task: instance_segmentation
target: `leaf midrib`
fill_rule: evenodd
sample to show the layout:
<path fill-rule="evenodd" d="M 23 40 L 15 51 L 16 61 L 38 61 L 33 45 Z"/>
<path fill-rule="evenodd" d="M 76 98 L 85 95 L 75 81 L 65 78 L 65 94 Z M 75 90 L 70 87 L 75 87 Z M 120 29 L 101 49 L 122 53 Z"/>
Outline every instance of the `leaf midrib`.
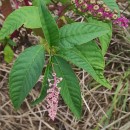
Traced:
<path fill-rule="evenodd" d="M 30 67 L 34 62 L 36 57 L 43 47 L 42 45 L 38 45 L 41 46 L 37 52 L 34 54 L 36 54 L 32 60 L 32 61 L 29 65 L 28 63 L 28 67 L 25 67 L 28 69 L 25 69 L 26 75 L 25 73 L 24 79 L 21 84 L 23 84 L 27 78 L 27 75 L 29 71 Z M 22 95 L 21 97 L 22 94 L 21 92 L 20 97 L 18 101 L 21 101 Z M 22 86 L 21 89 L 22 91 Z M 12 95 L 12 94 L 11 93 L 11 95 Z"/>
<path fill-rule="evenodd" d="M 63 76 L 64 78 L 65 77 L 63 73 L 59 63 L 56 57 L 54 57 L 58 65 L 61 72 Z M 75 108 L 74 102 L 73 102 L 72 98 L 70 98 L 70 99 L 73 104 L 74 108 Z M 66 79 L 65 82 L 65 83 L 67 87 L 68 91 L 69 93 L 69 90 L 68 86 L 66 82 Z M 69 95 L 71 97 L 72 97 L 70 94 L 70 92 Z M 78 112 L 76 108 L 75 110 Z M 65 78 L 62 79 L 64 80 Z"/>
<path fill-rule="evenodd" d="M 61 37 L 60 38 L 61 40 L 64 39 L 72 37 L 76 37 L 78 35 L 86 35 L 86 34 L 86 32 L 82 33 L 79 32 L 79 33 L 71 35 L 67 35 L 63 36 L 62 33 L 62 29 L 64 28 L 68 28 L 68 26 L 72 26 L 70 25 L 72 24 L 68 25 L 65 27 L 63 27 L 60 29 L 60 33 Z M 89 25 L 95 25 L 96 28 L 96 26 L 99 27 L 106 28 L 106 30 L 105 31 L 101 31 L 104 32 L 108 33 L 110 30 L 108 27 L 106 27 L 92 23 L 93 24 L 87 24 L 86 22 L 86 26 Z M 87 33 L 88 34 L 90 34 L 88 35 L 92 34 L 92 32 L 88 32 L 90 33 Z M 105 34 L 104 33 L 104 35 L 105 35 Z"/>
<path fill-rule="evenodd" d="M 82 51 L 79 51 L 76 47 L 75 49 L 81 54 L 81 58 L 82 57 L 86 60 L 84 61 L 88 61 L 86 62 L 91 66 L 94 71 L 96 75 L 97 80 L 100 80 L 100 78 L 98 78 L 98 74 L 95 70 L 91 64 L 89 64 L 89 62 L 85 56 L 80 52 Z M 78 55 L 80 56 L 79 53 Z M 103 72 L 103 71 L 102 70 L 102 72 Z"/>

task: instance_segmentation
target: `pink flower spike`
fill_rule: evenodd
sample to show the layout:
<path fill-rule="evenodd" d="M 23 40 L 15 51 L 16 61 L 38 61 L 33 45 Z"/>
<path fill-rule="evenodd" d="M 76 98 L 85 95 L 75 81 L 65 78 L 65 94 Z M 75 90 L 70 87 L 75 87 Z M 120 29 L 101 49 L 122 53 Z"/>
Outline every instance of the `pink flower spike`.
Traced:
<path fill-rule="evenodd" d="M 57 113 L 58 105 L 59 96 L 60 92 L 60 88 L 56 87 L 58 86 L 56 85 L 62 81 L 62 78 L 58 78 L 56 75 L 56 73 L 52 73 L 53 79 L 50 79 L 48 80 L 49 84 L 52 84 L 48 86 L 51 87 L 47 90 L 47 94 L 48 94 L 46 98 L 47 104 L 47 110 L 51 119 L 54 121 L 55 118 Z M 49 83 L 52 82 L 54 83 Z"/>
<path fill-rule="evenodd" d="M 117 24 L 121 27 L 128 27 L 129 20 L 124 16 L 120 16 L 122 17 L 118 18 L 112 22 L 115 24 Z"/>

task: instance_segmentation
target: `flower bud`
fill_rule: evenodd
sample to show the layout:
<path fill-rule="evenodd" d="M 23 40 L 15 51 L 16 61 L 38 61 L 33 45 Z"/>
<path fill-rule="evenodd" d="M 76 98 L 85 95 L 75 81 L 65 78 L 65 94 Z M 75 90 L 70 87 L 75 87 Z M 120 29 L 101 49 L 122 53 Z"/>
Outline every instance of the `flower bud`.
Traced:
<path fill-rule="evenodd" d="M 110 10 L 107 6 L 105 9 L 106 12 L 109 12 Z"/>
<path fill-rule="evenodd" d="M 89 12 L 87 13 L 91 15 L 93 13 L 91 11 L 87 11 Z"/>
<path fill-rule="evenodd" d="M 113 14 L 112 18 L 115 20 L 118 18 L 117 14 Z"/>
<path fill-rule="evenodd" d="M 51 85 L 53 84 L 49 83 L 49 87 L 53 86 Z"/>
<path fill-rule="evenodd" d="M 85 1 L 83 0 L 79 0 L 78 3 L 81 4 Z"/>
<path fill-rule="evenodd" d="M 53 78 L 55 75 L 56 77 L 56 73 L 52 73 Z"/>
<path fill-rule="evenodd" d="M 85 4 L 81 6 L 81 10 L 82 8 L 83 10 L 87 8 L 88 6 L 89 5 Z"/>
<path fill-rule="evenodd" d="M 71 0 L 71 4 L 74 4 L 75 2 L 75 0 Z"/>
<path fill-rule="evenodd" d="M 103 7 L 106 8 L 107 8 L 107 5 L 103 4 Z"/>
<path fill-rule="evenodd" d="M 117 14 L 118 14 L 118 12 L 115 8 L 114 10 L 114 13 Z"/>
<path fill-rule="evenodd" d="M 99 6 L 98 5 L 94 5 L 93 9 L 96 10 L 100 9 L 99 8 Z"/>
<path fill-rule="evenodd" d="M 97 3 L 99 5 L 103 5 L 105 3 L 102 1 L 98 0 Z"/>
<path fill-rule="evenodd" d="M 108 17 L 104 18 L 109 21 L 111 19 Z"/>
<path fill-rule="evenodd" d="M 90 0 L 91 5 L 92 4 L 95 4 L 97 2 L 94 0 Z"/>
<path fill-rule="evenodd" d="M 103 16 L 103 13 L 102 12 L 98 12 L 98 16 L 101 17 Z"/>

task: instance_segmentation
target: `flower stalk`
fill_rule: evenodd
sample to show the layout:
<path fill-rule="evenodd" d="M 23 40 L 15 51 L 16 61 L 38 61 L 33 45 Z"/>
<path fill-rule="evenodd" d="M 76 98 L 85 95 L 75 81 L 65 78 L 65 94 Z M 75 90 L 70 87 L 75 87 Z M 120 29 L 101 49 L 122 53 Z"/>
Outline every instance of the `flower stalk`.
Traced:
<path fill-rule="evenodd" d="M 74 3 L 76 7 L 79 11 L 84 13 L 88 15 L 90 15 L 98 19 L 103 20 L 111 21 L 115 24 L 117 24 L 122 27 L 128 27 L 129 20 L 123 16 L 119 17 L 118 16 L 118 11 L 116 10 L 112 10 L 101 0 L 72 0 L 72 3 Z"/>
<path fill-rule="evenodd" d="M 58 84 L 62 81 L 62 78 L 59 78 L 57 77 L 55 71 L 53 74 L 52 72 L 53 79 L 48 79 L 49 87 L 51 87 L 47 90 L 47 94 L 48 94 L 46 98 L 47 104 L 47 108 L 49 115 L 50 118 L 54 121 L 55 118 L 57 113 L 58 105 L 59 96 L 60 92 L 60 88 L 58 88 Z"/>

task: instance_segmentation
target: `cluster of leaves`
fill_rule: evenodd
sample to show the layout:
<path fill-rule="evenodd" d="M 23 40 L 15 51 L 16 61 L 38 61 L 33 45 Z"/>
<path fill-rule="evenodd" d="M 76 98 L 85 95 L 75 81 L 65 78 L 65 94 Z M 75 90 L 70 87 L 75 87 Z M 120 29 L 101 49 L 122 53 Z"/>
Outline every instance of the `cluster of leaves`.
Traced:
<path fill-rule="evenodd" d="M 81 118 L 82 105 L 80 88 L 78 80 L 68 61 L 78 67 L 83 69 L 87 72 L 99 83 L 107 88 L 111 89 L 111 86 L 106 79 L 103 74 L 104 69 L 105 65 L 104 56 L 106 52 L 111 39 L 112 33 L 112 27 L 111 22 L 107 23 L 108 22 L 98 21 L 92 18 L 88 18 L 86 22 L 76 22 L 69 24 L 62 26 L 64 27 L 58 28 L 55 20 L 52 16 L 46 5 L 51 0 L 46 0 L 46 2 L 43 0 L 34 0 L 33 3 L 34 6 L 27 7 L 23 7 L 15 11 L 9 15 L 5 21 L 3 26 L 0 32 L 0 40 L 4 39 L 11 34 L 17 29 L 24 25 L 24 27 L 34 29 L 38 28 L 42 28 L 44 36 L 38 45 L 28 48 L 23 52 L 21 53 L 15 62 L 10 73 L 9 80 L 9 89 L 10 97 L 15 108 L 19 108 L 26 97 L 36 83 L 39 77 L 42 73 L 45 61 L 45 52 L 48 52 L 50 56 L 48 60 L 48 64 L 45 71 L 44 76 L 43 83 L 40 95 L 31 105 L 35 105 L 40 102 L 45 98 L 47 94 L 47 90 L 49 86 L 48 84 L 48 80 L 51 76 L 52 70 L 52 64 L 58 77 L 62 77 L 63 81 L 59 85 L 61 88 L 61 95 L 63 99 L 68 106 L 77 118 Z M 118 8 L 117 4 L 112 0 L 104 0 L 105 3 L 112 9 Z M 101 44 L 101 50 L 98 44 L 93 39 L 98 38 Z M 61 0 L 64 3 L 71 1 Z"/>

